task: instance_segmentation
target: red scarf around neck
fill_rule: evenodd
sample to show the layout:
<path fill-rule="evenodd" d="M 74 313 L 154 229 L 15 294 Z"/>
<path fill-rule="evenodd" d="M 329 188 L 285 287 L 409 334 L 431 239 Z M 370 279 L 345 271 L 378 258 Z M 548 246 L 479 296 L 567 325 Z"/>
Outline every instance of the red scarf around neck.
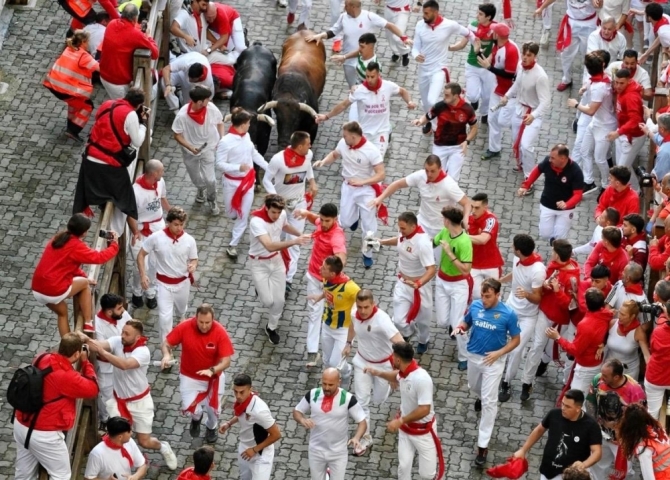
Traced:
<path fill-rule="evenodd" d="M 341 273 L 327 281 L 327 284 L 332 285 L 336 285 L 343 284 L 347 283 L 350 279 L 348 276 L 343 273 Z"/>
<path fill-rule="evenodd" d="M 592 83 L 596 83 L 600 82 L 610 84 L 611 82 L 610 78 L 605 75 L 603 74 L 605 73 L 599 73 L 601 74 L 594 75 L 590 77 L 590 79 Z"/>
<path fill-rule="evenodd" d="M 410 234 L 406 236 L 401 236 L 400 238 L 400 242 L 403 242 L 404 240 L 408 240 L 412 238 L 417 234 L 420 233 L 425 233 L 421 226 L 419 225 L 417 225 L 416 229 Z"/>
<path fill-rule="evenodd" d="M 640 326 L 640 323 L 638 318 L 634 318 L 631 322 L 631 323 L 626 326 L 623 326 L 619 321 L 618 324 L 618 328 L 622 335 L 625 336 L 629 333 L 634 330 L 639 326 Z"/>
<path fill-rule="evenodd" d="M 537 262 L 542 262 L 542 258 L 539 254 L 534 252 L 529 256 L 524 259 L 517 262 L 517 266 L 519 265 L 526 266 L 530 266 Z"/>
<path fill-rule="evenodd" d="M 207 107 L 204 107 L 197 111 L 193 111 L 193 102 L 189 102 L 187 109 L 187 115 L 195 122 L 200 125 L 204 125 L 207 111 Z"/>
<path fill-rule="evenodd" d="M 608 42 L 610 42 L 614 40 L 617 36 L 617 30 L 614 30 L 614 31 L 611 38 L 608 38 L 603 35 L 602 29 L 600 29 L 599 33 L 602 39 Z"/>
<path fill-rule="evenodd" d="M 244 402 L 240 403 L 236 401 L 233 406 L 234 412 L 234 414 L 236 417 L 241 415 L 245 413 L 247 408 L 255 395 L 257 395 L 253 392 L 251 392 L 249 396 Z"/>
<path fill-rule="evenodd" d="M 185 232 L 183 231 L 178 235 L 174 235 L 169 229 L 169 227 L 167 227 L 163 230 L 167 237 L 173 240 L 173 244 L 178 242 L 179 238 L 184 235 Z"/>
<path fill-rule="evenodd" d="M 378 311 L 378 307 L 376 306 L 374 306 L 372 311 L 369 317 L 364 319 L 361 317 L 359 311 L 357 310 L 355 315 L 356 319 L 362 322 L 368 321 L 374 317 Z"/>
<path fill-rule="evenodd" d="M 669 25 L 670 23 L 667 18 L 664 15 L 653 27 L 654 34 L 658 37 L 658 31 L 661 27 L 665 25 Z"/>
<path fill-rule="evenodd" d="M 665 143 L 670 142 L 670 134 L 663 136 L 662 139 L 662 143 Z"/>
<path fill-rule="evenodd" d="M 442 16 L 438 15 L 435 20 L 431 23 L 429 25 L 427 22 L 427 24 L 433 31 L 437 27 L 442 23 L 444 19 Z"/>
<path fill-rule="evenodd" d="M 98 317 L 103 320 L 115 326 L 117 326 L 118 320 L 112 318 L 106 315 L 102 309 L 97 313 Z"/>
<path fill-rule="evenodd" d="M 447 177 L 447 173 L 443 170 L 440 170 L 439 174 L 438 175 L 434 181 L 427 180 L 426 183 L 438 183 Z"/>
<path fill-rule="evenodd" d="M 365 137 L 363 136 L 362 136 L 360 141 L 355 145 L 353 146 L 349 146 L 349 149 L 353 149 L 353 150 L 361 148 L 367 141 Z"/>
<path fill-rule="evenodd" d="M 536 62 L 534 61 L 528 66 L 524 66 L 522 65 L 523 70 L 527 70 L 526 71 L 531 69 L 535 66 Z"/>
<path fill-rule="evenodd" d="M 306 156 L 298 154 L 297 152 L 290 147 L 289 147 L 284 150 L 284 160 L 286 167 L 291 168 L 296 168 L 302 166 L 306 160 Z"/>
<path fill-rule="evenodd" d="M 135 466 L 131 456 L 127 450 L 123 445 L 118 445 L 113 442 L 110 438 L 108 434 L 104 435 L 102 439 L 107 447 L 113 450 L 120 450 L 122 457 L 127 459 L 129 463 L 131 469 Z"/>
<path fill-rule="evenodd" d="M 419 369 L 420 367 L 416 360 L 413 359 L 407 367 L 403 373 L 403 371 L 399 371 L 398 375 L 402 378 L 407 378 L 408 375 L 415 371 Z"/>
<path fill-rule="evenodd" d="M 637 295 L 643 295 L 644 293 L 642 284 L 636 283 L 637 284 L 627 285 L 624 288 L 626 293 L 631 293 Z"/>
<path fill-rule="evenodd" d="M 373 92 L 373 93 L 377 94 L 382 85 L 382 80 L 383 79 L 379 78 L 376 87 L 371 87 L 367 81 L 367 80 L 363 82 L 363 86 L 367 88 L 368 90 Z"/>
<path fill-rule="evenodd" d="M 140 347 L 145 346 L 147 345 L 148 341 L 147 337 L 141 336 L 134 345 L 130 346 L 124 346 L 123 348 L 123 352 L 126 353 L 130 353 L 134 351 L 136 349 Z"/>
<path fill-rule="evenodd" d="M 158 182 L 154 182 L 154 184 L 150 185 L 147 180 L 145 174 L 142 175 L 136 179 L 136 183 L 141 187 L 144 189 L 148 190 L 152 190 L 154 191 L 156 196 L 158 196 Z"/>
<path fill-rule="evenodd" d="M 274 223 L 274 222 L 269 216 L 268 212 L 267 207 L 263 206 L 263 207 L 257 210 L 252 211 L 250 215 L 263 219 L 265 222 L 270 223 Z"/>
<path fill-rule="evenodd" d="M 322 411 L 325 413 L 331 412 L 333 404 L 335 398 L 339 392 L 339 388 L 333 395 L 329 396 L 324 393 L 324 396 L 322 400 L 321 407 Z"/>
<path fill-rule="evenodd" d="M 242 133 L 237 130 L 234 126 L 231 126 L 229 129 L 228 133 L 242 137 L 244 137 L 245 133 Z"/>

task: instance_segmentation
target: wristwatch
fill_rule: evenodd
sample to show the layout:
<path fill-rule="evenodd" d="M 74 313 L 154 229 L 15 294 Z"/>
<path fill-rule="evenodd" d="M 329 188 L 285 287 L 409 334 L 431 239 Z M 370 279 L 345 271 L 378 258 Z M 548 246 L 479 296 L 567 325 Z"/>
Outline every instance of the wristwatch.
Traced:
<path fill-rule="evenodd" d="M 210 367 L 209 369 L 213 375 L 214 374 L 217 372 L 215 372 L 215 368 L 214 367 Z"/>
<path fill-rule="evenodd" d="M 207 48 L 206 51 L 209 55 L 210 54 L 212 53 L 212 49 L 211 48 Z"/>

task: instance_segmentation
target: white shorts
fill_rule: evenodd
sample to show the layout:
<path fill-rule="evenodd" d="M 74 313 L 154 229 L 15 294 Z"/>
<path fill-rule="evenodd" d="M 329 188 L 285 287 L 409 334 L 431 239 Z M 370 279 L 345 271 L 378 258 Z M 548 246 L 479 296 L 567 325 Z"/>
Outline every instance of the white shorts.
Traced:
<path fill-rule="evenodd" d="M 72 289 L 71 285 L 66 291 L 66 292 L 60 295 L 56 296 L 47 296 L 33 290 L 32 292 L 34 297 L 37 301 L 43 305 L 52 304 L 56 304 L 60 303 L 69 297 L 70 293 Z"/>
<path fill-rule="evenodd" d="M 139 434 L 151 434 L 154 415 L 154 403 L 150 392 L 148 395 L 136 401 L 126 403 L 127 407 L 132 417 L 132 431 Z M 110 417 L 120 416 L 116 399 L 112 397 L 106 403 L 107 410 Z"/>

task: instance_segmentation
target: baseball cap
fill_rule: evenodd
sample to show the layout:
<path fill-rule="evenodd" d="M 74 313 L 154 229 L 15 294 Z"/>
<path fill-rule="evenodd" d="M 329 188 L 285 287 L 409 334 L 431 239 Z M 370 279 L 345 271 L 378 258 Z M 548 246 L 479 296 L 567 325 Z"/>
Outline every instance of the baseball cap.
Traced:
<path fill-rule="evenodd" d="M 491 30 L 497 34 L 498 36 L 505 37 L 509 37 L 510 31 L 510 29 L 506 24 L 502 23 L 496 23 L 491 26 Z"/>

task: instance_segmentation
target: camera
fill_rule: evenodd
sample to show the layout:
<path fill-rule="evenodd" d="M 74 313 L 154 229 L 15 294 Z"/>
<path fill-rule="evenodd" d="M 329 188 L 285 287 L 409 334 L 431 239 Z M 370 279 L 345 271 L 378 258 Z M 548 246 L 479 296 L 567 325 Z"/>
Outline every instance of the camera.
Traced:
<path fill-rule="evenodd" d="M 653 181 L 654 177 L 649 173 L 648 174 L 643 166 L 639 166 L 635 168 L 635 174 L 637 175 L 641 187 L 653 187 Z"/>
<path fill-rule="evenodd" d="M 84 353 L 89 354 L 89 348 L 87 344 L 83 344 L 82 347 L 82 352 L 86 352 Z"/>
<path fill-rule="evenodd" d="M 104 238 L 111 241 L 112 240 L 114 239 L 114 232 L 110 231 L 102 230 L 102 228 L 99 232 L 99 236 L 100 238 Z"/>
<path fill-rule="evenodd" d="M 658 318 L 663 312 L 663 309 L 661 305 L 657 303 L 647 304 L 649 303 L 642 303 L 638 302 L 638 306 L 641 314 L 643 314 L 643 318 L 642 323 L 646 323 L 652 319 Z"/>

